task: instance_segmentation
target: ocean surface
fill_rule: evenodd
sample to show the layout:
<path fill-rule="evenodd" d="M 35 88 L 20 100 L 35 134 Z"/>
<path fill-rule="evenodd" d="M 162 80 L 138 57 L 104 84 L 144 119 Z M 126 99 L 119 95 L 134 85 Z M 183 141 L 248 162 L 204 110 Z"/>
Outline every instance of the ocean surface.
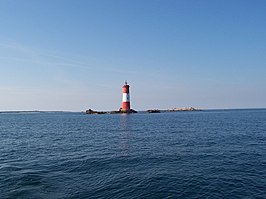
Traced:
<path fill-rule="evenodd" d="M 256 110 L 239 110 L 184 112 L 148 114 L 142 113 L 127 115 L 87 115 L 83 113 L 0 113 L 0 198 L 37 199 L 92 198 L 222 198 L 266 198 L 266 110 L 261 108 Z"/>

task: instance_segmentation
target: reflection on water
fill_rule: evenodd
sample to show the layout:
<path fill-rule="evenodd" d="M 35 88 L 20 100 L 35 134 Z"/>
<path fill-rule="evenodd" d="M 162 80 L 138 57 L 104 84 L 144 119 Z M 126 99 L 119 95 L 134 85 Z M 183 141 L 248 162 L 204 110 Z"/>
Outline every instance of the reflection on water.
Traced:
<path fill-rule="evenodd" d="M 130 125 L 129 122 L 131 115 L 129 114 L 121 114 L 120 121 L 120 127 L 121 131 L 120 142 L 121 155 L 124 156 L 128 156 L 129 144 Z"/>

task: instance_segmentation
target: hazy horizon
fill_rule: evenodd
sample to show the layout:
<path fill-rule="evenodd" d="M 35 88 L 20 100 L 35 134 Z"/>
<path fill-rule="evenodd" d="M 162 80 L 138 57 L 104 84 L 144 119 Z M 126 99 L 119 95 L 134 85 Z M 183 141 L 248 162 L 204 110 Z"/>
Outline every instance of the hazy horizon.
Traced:
<path fill-rule="evenodd" d="M 110 0 L 91 1 L 87 0 L 69 1 L 62 0 L 54 1 L 49 0 L 45 1 L 36 0 L 21 1 L 12 0 L 8 1 L 0 1 L 0 96 L 0 111 L 35 110 L 46 111 L 84 111 L 90 108 L 94 110 L 118 110 L 121 106 L 123 84 L 126 79 L 130 85 L 131 107 L 136 110 L 163 109 L 185 107 L 192 107 L 204 109 L 266 108 L 266 55 L 266 25 L 266 1 L 255 0 L 217 1 L 206 0 L 202 1 L 190 0 L 182 1 L 138 0 L 134 1 Z"/>

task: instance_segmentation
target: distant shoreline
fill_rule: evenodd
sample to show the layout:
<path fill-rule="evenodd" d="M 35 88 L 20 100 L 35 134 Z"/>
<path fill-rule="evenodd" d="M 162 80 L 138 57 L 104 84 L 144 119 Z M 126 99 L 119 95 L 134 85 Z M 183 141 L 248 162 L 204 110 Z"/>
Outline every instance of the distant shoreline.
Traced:
<path fill-rule="evenodd" d="M 38 111 L 36 110 L 32 111 L 28 110 L 30 111 L 0 111 L 0 114 L 11 113 L 17 114 L 22 113 L 59 113 L 68 112 L 72 112 L 70 111 Z"/>
<path fill-rule="evenodd" d="M 10 111 L 6 110 L 4 111 L 0 111 L 0 114 L 6 114 L 11 113 L 15 114 L 26 113 L 85 113 L 85 111 L 50 111 L 32 110 L 14 111 L 15 110 Z M 266 110 L 266 108 L 220 108 L 216 109 L 197 109 L 193 111 L 235 111 L 252 110 Z M 172 111 L 172 109 L 149 109 L 147 110 L 141 110 L 137 112 L 141 113 L 146 112 L 150 110 L 158 110 L 162 112 L 185 112 L 187 112 L 183 110 L 181 111 L 180 110 Z M 106 111 L 107 113 L 112 112 L 110 111 Z"/>

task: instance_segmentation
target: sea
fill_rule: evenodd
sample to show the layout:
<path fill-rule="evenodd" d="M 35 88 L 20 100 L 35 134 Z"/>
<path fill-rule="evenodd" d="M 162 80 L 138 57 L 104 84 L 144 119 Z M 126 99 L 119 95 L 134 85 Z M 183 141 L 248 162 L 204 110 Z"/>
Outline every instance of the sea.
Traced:
<path fill-rule="evenodd" d="M 179 112 L 123 114 L 86 115 L 85 113 L 63 112 L 8 112 L 0 113 L 0 199 L 46 199 L 121 198 L 192 198 L 247 198 L 266 199 L 266 109 L 245 109 L 241 110 L 215 110 Z"/>

